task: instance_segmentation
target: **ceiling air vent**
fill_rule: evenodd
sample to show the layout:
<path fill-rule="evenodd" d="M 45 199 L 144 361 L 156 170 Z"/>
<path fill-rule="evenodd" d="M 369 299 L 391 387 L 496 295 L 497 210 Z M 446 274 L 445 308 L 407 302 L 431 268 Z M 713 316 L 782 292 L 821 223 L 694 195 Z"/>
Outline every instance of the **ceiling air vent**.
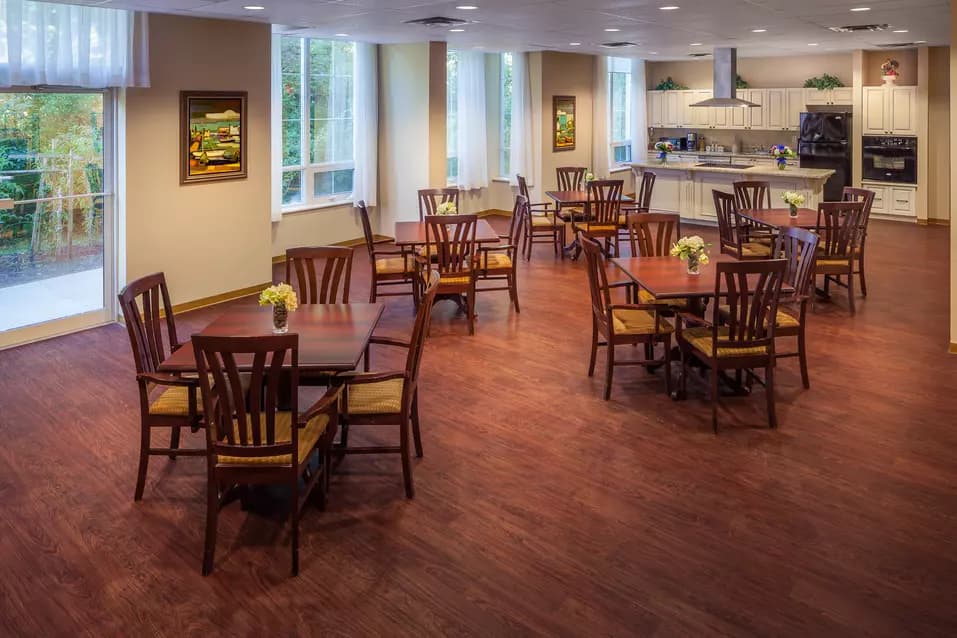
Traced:
<path fill-rule="evenodd" d="M 691 57 L 697 58 L 706 57 L 710 55 L 711 55 L 711 53 L 703 52 L 696 52 L 692 53 L 689 53 L 688 56 Z"/>
<path fill-rule="evenodd" d="M 889 26 L 888 24 L 867 24 L 863 25 L 853 25 L 834 27 L 829 27 L 829 29 L 835 32 L 844 33 L 869 32 L 874 32 L 886 30 Z"/>
<path fill-rule="evenodd" d="M 890 49 L 897 48 L 912 48 L 920 46 L 915 42 L 907 42 L 905 43 L 894 43 L 882 44 L 876 45 L 880 48 Z"/>
<path fill-rule="evenodd" d="M 409 24 L 420 25 L 430 27 L 445 27 L 461 25 L 467 23 L 467 20 L 456 18 L 451 18 L 439 16 L 433 17 L 404 21 L 404 24 Z"/>
<path fill-rule="evenodd" d="M 636 43 L 624 41 L 618 42 L 612 42 L 602 43 L 600 46 L 604 48 L 627 48 L 631 47 L 636 46 Z"/>

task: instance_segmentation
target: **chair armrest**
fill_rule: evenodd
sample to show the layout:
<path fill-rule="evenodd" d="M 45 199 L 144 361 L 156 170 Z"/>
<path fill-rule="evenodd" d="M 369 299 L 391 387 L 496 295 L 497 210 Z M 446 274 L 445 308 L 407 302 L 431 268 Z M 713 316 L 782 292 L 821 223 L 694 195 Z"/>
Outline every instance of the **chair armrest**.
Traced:
<path fill-rule="evenodd" d="M 342 391 L 341 387 L 332 386 L 328 388 L 324 395 L 314 404 L 307 410 L 299 415 L 297 423 L 299 427 L 304 427 L 311 419 L 320 414 L 331 410 L 338 411 L 338 404 Z"/>
<path fill-rule="evenodd" d="M 383 250 L 373 249 L 373 256 L 384 255 L 402 255 L 407 253 L 409 251 L 403 249 L 395 250 Z"/>
<path fill-rule="evenodd" d="M 654 312 L 658 312 L 662 310 L 662 306 L 659 304 L 613 304 L 608 308 L 611 310 L 645 310 Z"/>
<path fill-rule="evenodd" d="M 516 247 L 510 244 L 495 244 L 497 245 L 485 246 L 479 246 L 480 250 L 486 252 L 496 250 L 508 250 L 513 249 Z"/>
<path fill-rule="evenodd" d="M 679 319 L 678 323 L 680 332 L 680 323 L 686 322 L 690 324 L 694 324 L 706 327 L 713 327 L 712 323 L 701 317 L 685 311 L 676 311 L 675 316 Z"/>
<path fill-rule="evenodd" d="M 138 381 L 152 383 L 169 386 L 190 387 L 198 387 L 198 377 L 187 378 L 170 374 L 158 373 L 141 373 L 136 376 Z"/>
<path fill-rule="evenodd" d="M 542 202 L 538 203 L 534 203 L 528 204 L 529 209 L 540 208 L 545 208 L 547 212 L 547 210 L 555 205 L 551 202 Z"/>
<path fill-rule="evenodd" d="M 401 340 L 388 337 L 382 337 L 372 336 L 369 341 L 370 344 L 385 345 L 408 348 L 412 345 L 408 342 L 402 341 Z"/>
<path fill-rule="evenodd" d="M 339 374 L 332 378 L 333 382 L 338 384 L 353 385 L 357 385 L 373 383 L 397 379 L 405 379 L 406 375 L 404 371 L 394 371 L 390 372 L 378 372 L 374 373 L 356 372 L 347 372 Z"/>

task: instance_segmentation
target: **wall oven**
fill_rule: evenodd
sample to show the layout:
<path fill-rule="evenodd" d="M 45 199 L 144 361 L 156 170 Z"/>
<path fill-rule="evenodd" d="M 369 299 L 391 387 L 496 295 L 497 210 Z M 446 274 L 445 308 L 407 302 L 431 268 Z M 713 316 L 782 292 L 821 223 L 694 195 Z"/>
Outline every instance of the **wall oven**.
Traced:
<path fill-rule="evenodd" d="M 863 148 L 862 177 L 866 180 L 913 184 L 917 184 L 917 137 L 887 136 L 863 136 Z"/>

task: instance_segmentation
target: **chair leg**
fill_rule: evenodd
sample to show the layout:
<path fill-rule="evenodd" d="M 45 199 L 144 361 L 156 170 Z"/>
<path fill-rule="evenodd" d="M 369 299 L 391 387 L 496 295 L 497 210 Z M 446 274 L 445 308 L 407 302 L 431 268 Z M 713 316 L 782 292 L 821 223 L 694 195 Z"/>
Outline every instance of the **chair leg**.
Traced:
<path fill-rule="evenodd" d="M 596 361 L 598 342 L 598 331 L 597 322 L 593 315 L 592 322 L 592 340 L 590 358 L 588 370 L 588 376 L 591 377 L 594 375 L 594 370 Z"/>
<path fill-rule="evenodd" d="M 141 438 L 139 462 L 138 466 L 137 479 L 134 495 L 134 500 L 137 501 L 141 500 L 143 495 L 148 466 L 150 441 L 150 436 L 151 430 L 145 423 L 141 423 Z"/>
<path fill-rule="evenodd" d="M 369 303 L 375 303 L 377 296 L 377 288 L 376 279 L 374 275 L 371 282 L 370 291 Z"/>
<path fill-rule="evenodd" d="M 509 291 L 516 313 L 520 313 L 520 309 L 519 304 L 517 286 L 517 274 L 513 271 L 509 276 L 508 281 Z"/>
<path fill-rule="evenodd" d="M 207 501 L 206 524 L 204 551 L 202 574 L 205 576 L 210 574 L 213 567 L 217 530 L 217 525 L 219 506 L 219 487 L 215 479 L 209 478 L 207 488 Z"/>
<path fill-rule="evenodd" d="M 291 486 L 291 501 L 292 505 L 291 512 L 291 543 L 292 561 L 291 572 L 293 576 L 299 575 L 299 520 L 300 516 L 299 499 L 299 484 L 297 479 Z"/>
<path fill-rule="evenodd" d="M 180 439 L 181 429 L 179 426 L 171 427 L 170 440 L 170 449 L 175 450 L 179 449 L 180 443 Z M 171 460 L 175 460 L 177 458 L 177 454 L 174 452 L 172 452 L 167 455 Z"/>
<path fill-rule="evenodd" d="M 409 420 L 404 414 L 400 428 L 400 451 L 405 489 L 406 496 L 410 499 L 414 497 L 414 490 L 411 461 L 410 457 L 408 440 L 409 436 L 408 427 Z"/>
<path fill-rule="evenodd" d="M 611 337 L 609 337 L 608 344 L 606 349 L 607 353 L 606 362 L 606 375 L 604 397 L 606 401 L 610 399 L 611 388 L 613 375 L 615 351 L 615 347 Z"/>
<path fill-rule="evenodd" d="M 800 369 L 802 378 L 802 382 L 805 389 L 809 389 L 810 387 L 808 370 L 805 331 L 805 326 L 803 320 L 798 333 L 798 349 Z"/>
<path fill-rule="evenodd" d="M 474 286 L 469 290 L 466 296 L 468 318 L 469 334 L 470 336 L 474 335 L 475 305 L 475 291 Z"/>
<path fill-rule="evenodd" d="M 850 315 L 853 316 L 856 314 L 855 302 L 854 285 L 854 276 L 852 271 L 848 275 L 847 287 L 848 293 L 849 307 Z"/>
<path fill-rule="evenodd" d="M 652 360 L 654 357 L 654 345 L 653 341 L 647 341 L 644 345 L 644 352 L 645 360 L 648 361 Z M 646 370 L 649 374 L 653 374 L 652 368 L 646 366 Z"/>
<path fill-rule="evenodd" d="M 364 371 L 369 373 L 370 369 L 370 346 L 369 347 L 368 343 L 365 349 L 363 358 L 364 360 Z"/>
<path fill-rule="evenodd" d="M 773 366 L 765 367 L 765 388 L 767 404 L 768 419 L 770 428 L 776 428 L 777 424 L 775 408 L 774 393 L 774 370 Z"/>
<path fill-rule="evenodd" d="M 867 291 L 865 274 L 864 261 L 864 254 L 863 249 L 859 254 L 858 259 L 858 263 L 860 283 L 860 287 L 862 296 L 867 297 Z"/>
<path fill-rule="evenodd" d="M 417 392 L 412 400 L 411 411 L 412 430 L 416 456 L 420 458 L 423 456 L 422 444 L 419 424 L 418 401 Z"/>
<path fill-rule="evenodd" d="M 665 373 L 666 393 L 671 397 L 672 391 L 671 355 L 671 337 L 669 333 L 665 339 L 663 345 L 664 347 Z"/>
<path fill-rule="evenodd" d="M 714 434 L 717 434 L 718 430 L 717 420 L 718 404 L 718 385 L 719 377 L 717 368 L 713 367 L 710 371 L 710 392 L 712 407 L 712 422 Z"/>
<path fill-rule="evenodd" d="M 349 427 L 348 423 L 340 422 L 340 444 L 343 449 L 347 448 L 348 437 Z"/>
<path fill-rule="evenodd" d="M 681 375 L 680 396 L 683 398 L 687 396 L 687 392 L 688 364 L 688 359 L 689 355 L 683 350 L 681 352 Z"/>

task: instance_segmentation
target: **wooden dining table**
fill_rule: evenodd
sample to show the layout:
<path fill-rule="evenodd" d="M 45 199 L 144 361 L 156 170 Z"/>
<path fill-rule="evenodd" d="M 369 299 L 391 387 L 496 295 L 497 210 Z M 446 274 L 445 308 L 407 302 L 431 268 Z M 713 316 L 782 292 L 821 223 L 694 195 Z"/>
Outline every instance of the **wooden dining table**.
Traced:
<path fill-rule="evenodd" d="M 422 221 L 399 221 L 395 223 L 394 243 L 401 247 L 411 247 L 426 244 L 426 223 Z M 495 243 L 500 241 L 500 236 L 486 219 L 478 219 L 476 225 L 476 242 L 480 244 L 485 243 Z M 433 243 L 436 238 L 432 238 Z"/>
<path fill-rule="evenodd" d="M 354 370 L 359 364 L 384 308 L 382 303 L 358 304 L 304 304 L 288 314 L 288 331 L 299 335 L 298 359 L 300 371 L 335 373 Z M 272 335 L 272 307 L 249 306 L 231 307 L 198 333 L 208 336 L 245 336 Z M 191 342 L 186 342 L 159 365 L 159 372 L 184 373 L 196 371 L 195 357 Z M 242 368 L 251 364 L 251 357 L 246 360 L 238 356 L 237 363 Z M 287 360 L 283 366 L 289 368 L 292 364 Z"/>
<path fill-rule="evenodd" d="M 748 220 L 760 225 L 776 228 L 782 228 L 793 227 L 813 230 L 818 227 L 818 210 L 808 208 L 798 208 L 797 217 L 791 217 L 788 208 L 772 208 L 770 209 L 743 209 L 738 211 L 741 216 Z"/>

